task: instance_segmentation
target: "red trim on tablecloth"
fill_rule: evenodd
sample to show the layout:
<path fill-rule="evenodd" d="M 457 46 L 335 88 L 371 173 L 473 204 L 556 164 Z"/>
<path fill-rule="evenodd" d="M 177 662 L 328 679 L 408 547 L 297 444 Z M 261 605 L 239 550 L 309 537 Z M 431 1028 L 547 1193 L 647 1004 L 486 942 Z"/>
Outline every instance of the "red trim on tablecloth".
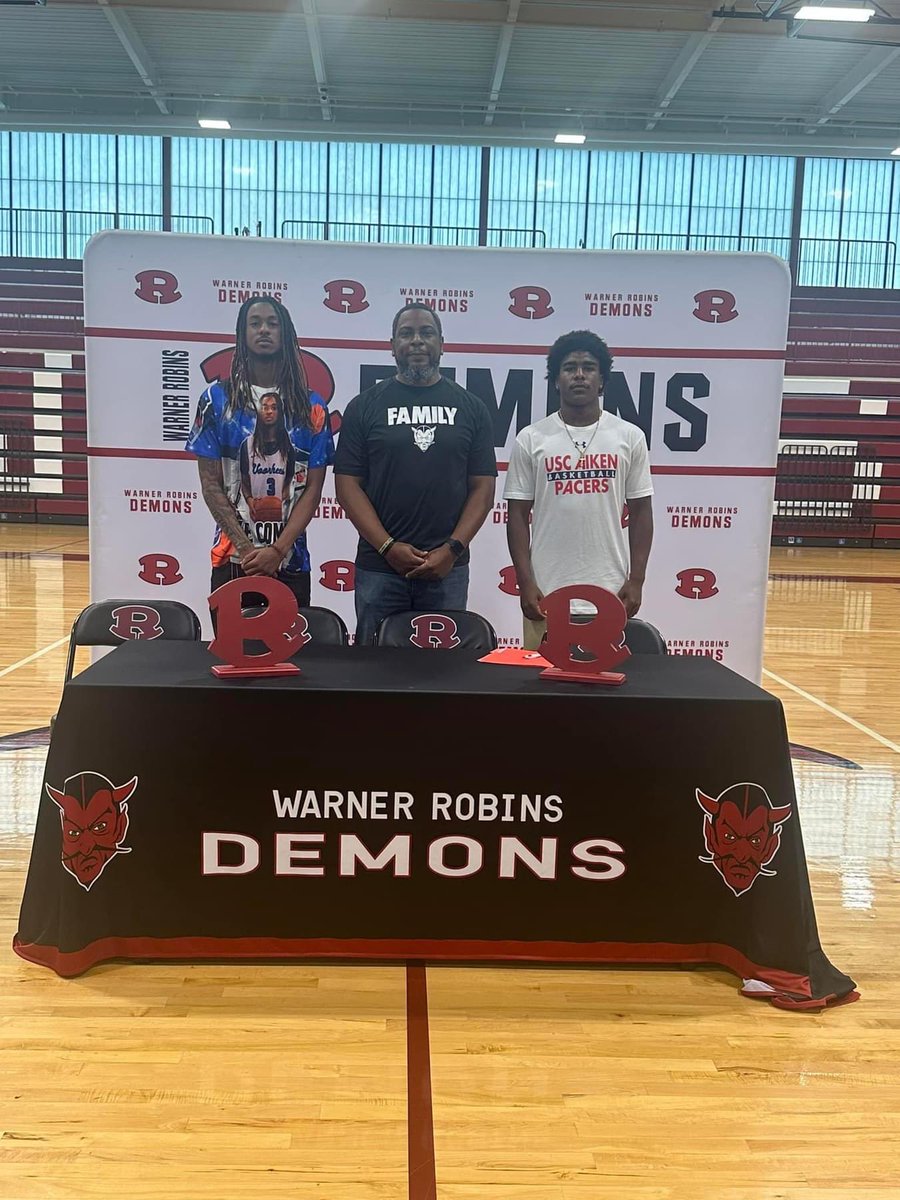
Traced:
<path fill-rule="evenodd" d="M 50 967 L 62 976 L 78 975 L 97 963 L 114 958 L 149 959 L 319 958 L 414 959 L 437 961 L 510 961 L 624 964 L 633 963 L 656 964 L 707 963 L 726 967 L 745 979 L 757 979 L 775 988 L 775 993 L 760 994 L 776 1003 L 776 996 L 791 1007 L 822 1007 L 834 1001 L 835 997 L 813 998 L 809 977 L 755 964 L 735 948 L 719 943 L 659 943 L 531 941 L 485 941 L 481 940 L 289 938 L 254 937 L 246 938 L 189 937 L 177 938 L 129 937 L 99 939 L 78 951 L 63 952 L 54 946 L 22 943 L 17 936 L 12 944 L 15 952 L 28 961 Z"/>

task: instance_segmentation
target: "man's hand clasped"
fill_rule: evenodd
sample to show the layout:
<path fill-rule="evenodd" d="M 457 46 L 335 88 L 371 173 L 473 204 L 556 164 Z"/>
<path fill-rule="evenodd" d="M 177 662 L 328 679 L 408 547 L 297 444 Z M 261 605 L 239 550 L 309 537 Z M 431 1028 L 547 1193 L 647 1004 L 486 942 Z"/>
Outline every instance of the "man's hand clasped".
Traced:
<path fill-rule="evenodd" d="M 284 555 L 272 545 L 259 548 L 252 548 L 241 557 L 241 567 L 247 576 L 257 575 L 276 576 L 281 566 Z"/>

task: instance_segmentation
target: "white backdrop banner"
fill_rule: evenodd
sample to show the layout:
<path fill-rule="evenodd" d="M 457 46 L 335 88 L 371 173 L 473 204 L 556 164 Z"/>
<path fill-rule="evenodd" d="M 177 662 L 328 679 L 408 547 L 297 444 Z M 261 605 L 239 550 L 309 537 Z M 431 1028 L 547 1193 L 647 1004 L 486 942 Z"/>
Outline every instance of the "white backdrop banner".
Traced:
<path fill-rule="evenodd" d="M 106 231 L 94 237 L 84 252 L 92 598 L 181 599 L 201 615 L 207 635 L 212 520 L 200 496 L 196 460 L 183 451 L 202 388 L 228 368 L 238 307 L 251 294 L 269 292 L 284 302 L 294 318 L 312 387 L 328 400 L 335 430 L 348 400 L 394 370 L 389 343 L 392 314 L 413 298 L 436 308 L 446 336 L 442 368 L 485 402 L 493 419 L 500 474 L 495 508 L 473 546 L 469 605 L 494 623 L 503 644 L 520 644 L 521 618 L 505 533 L 504 471 L 517 432 L 557 407 L 544 375 L 547 348 L 561 333 L 588 327 L 606 338 L 616 359 L 604 406 L 641 427 L 650 445 L 656 530 L 641 615 L 661 628 L 672 653 L 709 655 L 755 681 L 760 676 L 767 571 L 790 290 L 785 263 L 766 255 L 465 249 L 292 242 Z M 339 611 L 352 631 L 355 532 L 336 502 L 329 473 L 319 511 L 309 530 L 313 602 Z"/>

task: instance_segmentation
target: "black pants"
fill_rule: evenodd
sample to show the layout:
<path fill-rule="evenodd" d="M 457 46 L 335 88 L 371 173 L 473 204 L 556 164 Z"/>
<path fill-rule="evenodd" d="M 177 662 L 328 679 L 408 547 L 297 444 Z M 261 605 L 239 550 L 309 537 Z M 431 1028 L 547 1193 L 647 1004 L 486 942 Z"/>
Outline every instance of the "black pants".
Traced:
<path fill-rule="evenodd" d="M 280 571 L 275 578 L 289 587 L 295 596 L 299 607 L 308 607 L 310 603 L 311 587 L 311 577 L 309 572 L 288 572 Z M 211 591 L 234 579 L 249 578 L 237 563 L 228 563 L 212 569 L 211 578 Z M 245 603 L 248 607 L 256 605 L 264 606 L 267 602 L 264 596 L 258 593 L 248 593 L 245 597 Z M 216 626 L 216 614 L 211 611 L 214 633 Z"/>

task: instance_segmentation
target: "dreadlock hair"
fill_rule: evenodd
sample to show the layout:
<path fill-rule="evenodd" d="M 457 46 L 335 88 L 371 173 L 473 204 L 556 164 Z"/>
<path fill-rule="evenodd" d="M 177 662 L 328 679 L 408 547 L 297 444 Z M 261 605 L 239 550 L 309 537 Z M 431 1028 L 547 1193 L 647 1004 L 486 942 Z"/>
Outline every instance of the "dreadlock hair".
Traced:
<path fill-rule="evenodd" d="M 250 296 L 240 307 L 236 325 L 236 343 L 229 380 L 225 382 L 227 399 L 226 416 L 255 407 L 250 377 L 251 361 L 246 339 L 249 309 L 255 304 L 266 303 L 273 308 L 278 318 L 281 332 L 281 361 L 275 384 L 280 394 L 285 427 L 303 426 L 311 427 L 311 410 L 308 384 L 298 348 L 296 331 L 288 310 L 270 294 Z"/>
<path fill-rule="evenodd" d="M 252 438 L 252 449 L 255 454 L 262 456 L 266 453 L 265 448 L 265 435 L 271 428 L 271 435 L 277 450 L 287 463 L 290 456 L 295 453 L 286 428 L 284 416 L 284 407 L 281 396 L 273 392 L 269 395 L 275 396 L 278 408 L 278 421 L 274 427 L 265 426 L 261 419 L 257 419 Z"/>

